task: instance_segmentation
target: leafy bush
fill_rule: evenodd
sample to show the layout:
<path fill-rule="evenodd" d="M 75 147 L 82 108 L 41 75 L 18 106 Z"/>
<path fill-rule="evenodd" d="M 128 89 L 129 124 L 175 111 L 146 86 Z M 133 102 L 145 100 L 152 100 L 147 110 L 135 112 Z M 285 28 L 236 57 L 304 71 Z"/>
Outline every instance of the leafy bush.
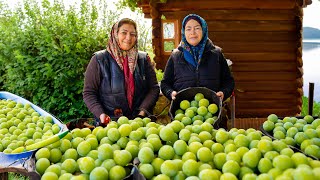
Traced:
<path fill-rule="evenodd" d="M 88 111 L 82 99 L 83 82 L 85 69 L 91 57 L 93 52 L 104 49 L 108 39 L 108 35 L 112 26 L 119 16 L 122 10 L 116 9 L 112 11 L 107 10 L 107 1 L 103 0 L 99 1 L 99 6 L 95 6 L 92 0 L 82 0 L 80 4 L 66 6 L 62 0 L 55 0 L 53 4 L 48 0 L 42 0 L 40 4 L 35 0 L 25 0 L 13 10 L 0 0 L 0 89 L 11 92 L 25 98 L 38 105 L 59 118 L 64 121 L 68 119 L 75 118 L 92 116 Z"/>
<path fill-rule="evenodd" d="M 136 10 L 138 6 L 138 2 L 140 2 L 143 0 L 121 0 L 119 1 L 121 6 L 126 6 L 130 8 L 130 9 L 134 11 L 135 10 Z M 158 2 L 162 3 L 166 3 L 168 1 L 166 0 L 149 0 L 149 2 L 153 1 L 158 3 Z"/>
<path fill-rule="evenodd" d="M 303 97 L 303 102 L 301 115 L 304 116 L 308 115 L 308 98 L 304 96 Z M 320 118 L 320 102 L 318 102 L 314 101 L 313 106 L 313 114 L 311 115 L 315 116 L 319 116 Z"/>
<path fill-rule="evenodd" d="M 156 77 L 158 82 L 161 82 L 163 78 L 164 72 L 163 73 L 162 69 L 156 69 Z"/>

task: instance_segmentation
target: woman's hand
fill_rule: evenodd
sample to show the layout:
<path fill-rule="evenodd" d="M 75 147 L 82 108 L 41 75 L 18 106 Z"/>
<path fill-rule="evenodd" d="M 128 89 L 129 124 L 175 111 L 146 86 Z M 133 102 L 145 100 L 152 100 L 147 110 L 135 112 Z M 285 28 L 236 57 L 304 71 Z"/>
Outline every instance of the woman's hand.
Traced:
<path fill-rule="evenodd" d="M 223 102 L 224 97 L 224 93 L 221 91 L 220 91 L 215 94 L 219 97 L 220 97 L 220 98 Z"/>
<path fill-rule="evenodd" d="M 173 100 L 174 100 L 177 98 L 175 97 L 177 94 L 176 90 L 175 92 L 174 90 L 171 94 L 172 101 Z"/>
<path fill-rule="evenodd" d="M 144 111 L 140 111 L 138 115 L 144 117 L 146 116 L 146 113 Z"/>
<path fill-rule="evenodd" d="M 110 119 L 110 117 L 104 113 L 102 114 L 101 114 L 99 118 L 100 118 L 101 123 L 103 124 L 107 123 L 105 124 L 109 123 Z"/>

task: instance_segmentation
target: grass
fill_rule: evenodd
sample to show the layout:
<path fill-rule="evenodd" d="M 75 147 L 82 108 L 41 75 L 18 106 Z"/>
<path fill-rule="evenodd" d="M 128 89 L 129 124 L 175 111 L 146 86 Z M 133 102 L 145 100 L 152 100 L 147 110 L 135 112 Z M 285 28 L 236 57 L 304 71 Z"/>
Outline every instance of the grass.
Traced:
<path fill-rule="evenodd" d="M 308 114 L 308 98 L 304 96 L 303 97 L 303 102 L 301 116 L 309 115 Z M 315 102 L 314 100 L 313 107 L 313 114 L 311 115 L 316 116 L 320 116 L 320 102 Z"/>
<path fill-rule="evenodd" d="M 28 177 L 17 173 L 9 172 L 8 175 L 8 180 L 28 180 L 31 178 Z"/>

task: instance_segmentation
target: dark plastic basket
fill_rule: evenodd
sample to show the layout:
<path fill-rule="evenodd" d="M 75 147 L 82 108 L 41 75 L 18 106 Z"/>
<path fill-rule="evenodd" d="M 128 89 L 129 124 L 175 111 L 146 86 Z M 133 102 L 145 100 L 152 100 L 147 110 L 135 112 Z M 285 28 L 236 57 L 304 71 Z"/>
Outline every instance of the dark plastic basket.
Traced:
<path fill-rule="evenodd" d="M 221 99 L 216 95 L 216 92 L 204 87 L 189 87 L 178 92 L 176 96 L 176 99 L 171 101 L 170 109 L 169 110 L 169 114 L 172 120 L 174 119 L 175 115 L 175 111 L 179 109 L 180 107 L 180 102 L 183 100 L 187 100 L 191 101 L 194 100 L 194 96 L 198 93 L 202 93 L 206 99 L 208 99 L 210 104 L 214 103 L 217 104 L 218 108 L 218 110 L 216 114 L 213 114 L 213 116 L 217 116 L 217 123 L 219 120 L 221 115 L 222 103 Z"/>
<path fill-rule="evenodd" d="M 123 179 L 126 180 L 146 180 L 146 179 L 139 171 L 138 167 L 134 165 L 128 165 L 130 166 L 126 166 L 131 169 L 131 171 L 130 175 L 129 175 Z"/>
<path fill-rule="evenodd" d="M 96 122 L 94 118 L 79 118 L 77 119 L 73 119 L 67 122 L 66 125 L 70 131 L 71 130 L 72 130 L 76 128 L 82 129 L 83 128 L 88 128 L 92 130 L 96 127 Z"/>

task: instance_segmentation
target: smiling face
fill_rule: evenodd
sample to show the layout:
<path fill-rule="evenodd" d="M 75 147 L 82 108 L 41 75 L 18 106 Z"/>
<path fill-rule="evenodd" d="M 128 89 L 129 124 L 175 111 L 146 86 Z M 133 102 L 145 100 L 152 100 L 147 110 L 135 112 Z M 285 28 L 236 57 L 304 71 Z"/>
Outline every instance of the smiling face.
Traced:
<path fill-rule="evenodd" d="M 124 24 L 120 26 L 118 32 L 119 43 L 119 47 L 123 50 L 129 50 L 135 45 L 137 38 L 137 34 L 136 30 L 134 26 L 130 24 Z"/>
<path fill-rule="evenodd" d="M 195 20 L 191 19 L 186 23 L 185 30 L 185 36 L 187 41 L 190 45 L 194 46 L 198 45 L 202 38 L 203 37 L 203 33 L 201 25 Z"/>

